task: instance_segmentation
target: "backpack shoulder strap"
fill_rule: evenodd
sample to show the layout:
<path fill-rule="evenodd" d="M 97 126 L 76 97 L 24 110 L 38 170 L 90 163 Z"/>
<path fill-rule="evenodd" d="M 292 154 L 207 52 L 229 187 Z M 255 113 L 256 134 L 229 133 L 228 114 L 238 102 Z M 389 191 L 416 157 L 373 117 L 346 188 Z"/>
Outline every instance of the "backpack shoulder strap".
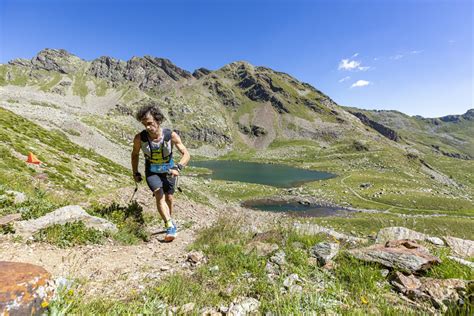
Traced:
<path fill-rule="evenodd" d="M 166 128 L 166 129 L 163 130 L 164 137 L 164 141 L 167 142 L 171 140 L 171 137 L 172 133 L 171 129 Z"/>
<path fill-rule="evenodd" d="M 142 142 L 148 142 L 148 137 L 147 132 L 146 130 L 142 130 L 140 133 L 140 138 Z"/>

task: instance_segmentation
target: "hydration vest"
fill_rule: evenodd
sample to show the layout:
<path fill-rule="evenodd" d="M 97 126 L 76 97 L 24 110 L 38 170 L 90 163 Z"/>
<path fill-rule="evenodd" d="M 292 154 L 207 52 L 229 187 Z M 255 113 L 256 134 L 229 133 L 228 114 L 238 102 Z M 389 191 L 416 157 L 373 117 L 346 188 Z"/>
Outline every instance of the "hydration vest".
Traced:
<path fill-rule="evenodd" d="M 148 132 L 144 129 L 140 134 L 141 144 L 141 148 L 145 156 L 145 165 L 146 169 L 154 173 L 166 173 L 174 166 L 174 162 L 172 156 L 172 148 L 171 137 L 172 131 L 169 129 L 163 129 L 162 134 L 162 140 L 158 143 L 151 142 L 148 136 Z"/>

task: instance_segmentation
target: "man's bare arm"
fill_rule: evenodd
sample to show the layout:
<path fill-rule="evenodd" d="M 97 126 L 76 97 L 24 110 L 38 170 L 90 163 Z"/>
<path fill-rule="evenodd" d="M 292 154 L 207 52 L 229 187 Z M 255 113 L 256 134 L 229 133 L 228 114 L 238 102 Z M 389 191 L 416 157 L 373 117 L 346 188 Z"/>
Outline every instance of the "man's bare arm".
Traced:
<path fill-rule="evenodd" d="M 186 166 L 188 163 L 190 159 L 190 155 L 187 149 L 182 142 L 180 137 L 176 132 L 172 132 L 172 138 L 171 136 L 172 144 L 178 149 L 182 156 L 179 162 L 180 165 Z"/>
<path fill-rule="evenodd" d="M 132 172 L 134 176 L 138 171 L 139 153 L 140 153 L 141 145 L 140 134 L 137 134 L 134 139 L 133 143 L 133 147 L 131 155 L 131 158 Z"/>

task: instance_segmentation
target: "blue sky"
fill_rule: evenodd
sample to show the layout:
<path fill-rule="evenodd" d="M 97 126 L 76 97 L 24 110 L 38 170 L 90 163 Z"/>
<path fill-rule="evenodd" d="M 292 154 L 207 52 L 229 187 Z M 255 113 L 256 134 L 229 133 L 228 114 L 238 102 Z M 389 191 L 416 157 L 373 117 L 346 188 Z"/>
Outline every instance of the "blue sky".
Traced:
<path fill-rule="evenodd" d="M 241 60 L 285 72 L 318 88 L 342 105 L 371 109 L 391 109 L 414 115 L 429 117 L 463 113 L 474 106 L 473 24 L 474 0 L 429 1 L 425 0 L 330 1 L 266 0 L 162 1 L 96 1 L 0 0 L 0 64 L 17 57 L 30 58 L 44 48 L 63 48 L 87 60 L 107 55 L 126 60 L 134 56 L 152 55 L 171 59 L 175 64 L 190 71 L 200 67 L 217 69 L 233 61 Z"/>

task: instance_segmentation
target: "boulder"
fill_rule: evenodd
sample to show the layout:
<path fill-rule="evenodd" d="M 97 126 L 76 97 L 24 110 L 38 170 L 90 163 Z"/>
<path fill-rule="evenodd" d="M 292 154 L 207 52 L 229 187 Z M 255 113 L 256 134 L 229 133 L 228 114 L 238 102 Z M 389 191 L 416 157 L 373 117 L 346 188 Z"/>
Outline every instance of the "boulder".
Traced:
<path fill-rule="evenodd" d="M 356 258 L 365 261 L 379 263 L 387 267 L 393 268 L 413 273 L 418 271 L 422 271 L 427 269 L 433 265 L 441 262 L 440 259 L 430 254 L 428 250 L 412 241 L 408 240 L 397 240 L 395 241 L 390 241 L 383 245 L 378 244 L 368 247 L 350 250 L 349 253 Z"/>
<path fill-rule="evenodd" d="M 305 234 L 312 235 L 323 234 L 328 235 L 338 240 L 342 241 L 346 241 L 352 243 L 365 243 L 369 240 L 366 239 L 350 236 L 322 226 L 316 224 L 302 223 L 294 223 L 294 228 L 299 232 Z"/>
<path fill-rule="evenodd" d="M 474 257 L 474 241 L 457 238 L 449 236 L 445 236 L 444 239 L 446 243 L 452 250 L 454 252 L 459 256 L 463 258 L 465 258 Z"/>
<path fill-rule="evenodd" d="M 48 302 L 52 298 L 54 290 L 54 283 L 51 279 L 51 275 L 46 270 L 39 266 L 26 263 L 0 261 L 0 315 L 39 315 L 44 313 Z"/>
<path fill-rule="evenodd" d="M 43 216 L 36 219 L 15 222 L 14 227 L 15 233 L 25 238 L 32 236 L 35 233 L 40 230 L 56 224 L 63 225 L 69 222 L 82 221 L 86 227 L 93 228 L 102 231 L 106 231 L 117 232 L 117 227 L 109 221 L 105 219 L 89 215 L 82 207 L 75 205 L 70 205 L 58 209 Z"/>
<path fill-rule="evenodd" d="M 377 235 L 376 239 L 376 243 L 384 243 L 390 240 L 398 240 L 403 239 L 416 240 L 427 241 L 431 243 L 436 245 L 443 246 L 444 242 L 440 238 L 431 236 L 403 227 L 387 227 L 380 230 Z"/>
<path fill-rule="evenodd" d="M 459 305 L 465 304 L 468 288 L 468 281 L 457 279 L 445 279 L 419 278 L 419 279 L 412 275 L 407 276 L 397 271 L 394 278 L 391 282 L 395 289 L 411 299 L 419 301 L 431 303 L 435 308 L 440 309 L 444 312 L 446 311 L 448 306 Z"/>
<path fill-rule="evenodd" d="M 319 264 L 322 266 L 329 262 L 330 261 L 338 254 L 339 250 L 339 243 L 321 242 L 312 247 L 311 251 L 311 255 L 317 259 Z"/>

